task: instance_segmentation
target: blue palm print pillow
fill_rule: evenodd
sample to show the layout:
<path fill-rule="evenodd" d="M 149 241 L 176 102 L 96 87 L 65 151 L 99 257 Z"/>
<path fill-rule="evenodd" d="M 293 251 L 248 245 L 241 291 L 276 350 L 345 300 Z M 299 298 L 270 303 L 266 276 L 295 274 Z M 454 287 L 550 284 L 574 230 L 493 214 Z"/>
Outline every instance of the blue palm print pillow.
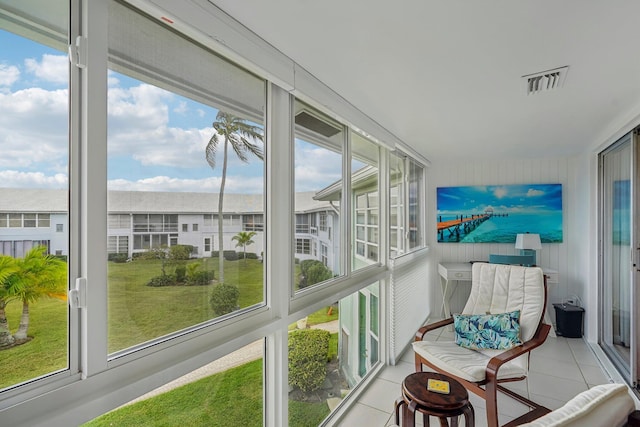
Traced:
<path fill-rule="evenodd" d="M 505 350 L 521 344 L 520 335 L 520 327 L 519 322 L 520 310 L 507 313 L 478 315 L 454 315 L 455 343 L 466 348 L 479 350 L 484 349 L 494 349 Z"/>

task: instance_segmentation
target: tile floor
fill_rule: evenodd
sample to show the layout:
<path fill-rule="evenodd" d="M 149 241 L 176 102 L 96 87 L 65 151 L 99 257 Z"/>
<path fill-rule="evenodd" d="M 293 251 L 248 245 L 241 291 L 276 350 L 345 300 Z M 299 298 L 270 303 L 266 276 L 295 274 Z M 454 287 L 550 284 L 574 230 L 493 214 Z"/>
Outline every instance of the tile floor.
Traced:
<path fill-rule="evenodd" d="M 510 387 L 527 397 L 527 384 L 531 399 L 551 409 L 557 409 L 577 394 L 595 385 L 611 382 L 609 378 L 600 367 L 589 346 L 580 338 L 548 337 L 544 344 L 532 352 L 529 378 L 524 381 L 513 383 Z M 413 353 L 409 348 L 396 366 L 386 366 L 337 426 L 344 427 L 366 426 L 371 427 L 383 427 L 395 425 L 393 413 L 393 403 L 400 394 L 401 383 L 405 376 L 415 371 Z M 527 411 L 527 407 L 499 393 L 499 421 L 501 425 L 517 417 Z M 470 393 L 470 398 L 476 414 L 476 427 L 486 427 L 485 405 L 483 400 Z M 448 339 L 454 333 L 444 330 L 439 335 L 433 334 L 428 339 Z M 431 417 L 430 426 L 439 426 L 436 419 Z M 421 425 L 422 421 L 416 418 L 417 425 Z"/>

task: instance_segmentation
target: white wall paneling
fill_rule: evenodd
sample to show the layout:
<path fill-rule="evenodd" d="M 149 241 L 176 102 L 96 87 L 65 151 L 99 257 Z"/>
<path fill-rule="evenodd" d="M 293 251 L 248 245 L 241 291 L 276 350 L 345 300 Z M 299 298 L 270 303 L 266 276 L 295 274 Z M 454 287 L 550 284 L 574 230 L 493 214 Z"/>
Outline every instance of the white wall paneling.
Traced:
<path fill-rule="evenodd" d="M 389 322 L 391 329 L 389 333 L 389 362 L 395 365 L 408 345 L 413 339 L 417 329 L 416 325 L 422 325 L 430 315 L 434 306 L 430 291 L 430 280 L 424 279 L 429 277 L 429 265 L 427 261 L 426 250 L 425 255 L 404 264 L 402 258 L 392 260 L 390 265 L 391 271 L 389 292 L 390 292 Z"/>
<path fill-rule="evenodd" d="M 517 254 L 513 244 L 481 243 L 438 243 L 436 232 L 436 187 L 456 186 L 560 183 L 563 187 L 563 242 L 555 244 L 543 244 L 543 248 L 538 251 L 537 258 L 539 265 L 559 271 L 560 283 L 549 287 L 548 299 L 549 307 L 553 303 L 562 301 L 572 295 L 578 295 L 581 299 L 585 299 L 585 286 L 576 275 L 576 270 L 569 264 L 577 262 L 575 257 L 570 257 L 568 242 L 572 241 L 572 235 L 578 233 L 573 223 L 577 215 L 575 207 L 579 200 L 576 194 L 575 175 L 576 162 L 568 158 L 512 159 L 461 161 L 454 159 L 434 162 L 427 171 L 428 177 L 427 200 L 427 242 L 431 249 L 429 279 L 432 305 L 431 309 L 434 314 L 441 315 L 438 310 L 442 297 L 437 270 L 437 262 L 487 261 L 490 253 L 507 254 Z M 461 283 L 453 294 L 451 302 L 452 310 L 461 310 L 468 296 L 470 285 Z M 554 318 L 553 308 L 550 312 Z"/>

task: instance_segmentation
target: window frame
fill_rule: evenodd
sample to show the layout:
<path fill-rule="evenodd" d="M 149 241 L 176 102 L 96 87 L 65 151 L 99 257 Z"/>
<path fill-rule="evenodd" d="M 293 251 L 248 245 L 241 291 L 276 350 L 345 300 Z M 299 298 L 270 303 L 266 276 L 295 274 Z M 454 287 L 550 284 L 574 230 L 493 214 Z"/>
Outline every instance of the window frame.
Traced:
<path fill-rule="evenodd" d="M 86 50 L 91 67 L 71 66 L 70 104 L 71 112 L 69 232 L 70 273 L 69 280 L 72 288 L 78 278 L 92 290 L 86 294 L 86 306 L 70 309 L 70 370 L 62 381 L 58 374 L 0 396 L 0 416 L 8 423 L 22 421 L 28 412 L 33 419 L 45 416 L 51 421 L 81 422 L 108 407 L 115 408 L 118 404 L 190 371 L 210 360 L 214 360 L 258 338 L 266 337 L 267 388 L 265 409 L 280 406 L 284 411 L 270 411 L 265 415 L 267 425 L 282 425 L 281 414 L 286 414 L 286 403 L 281 403 L 279 398 L 286 390 L 286 379 L 273 377 L 286 369 L 286 322 L 335 299 L 336 295 L 351 293 L 387 276 L 384 264 L 367 271 L 350 272 L 349 262 L 345 261 L 344 276 L 331 281 L 329 285 L 292 298 L 285 286 L 271 286 L 272 283 L 288 283 L 293 260 L 292 201 L 292 148 L 286 144 L 268 144 L 265 169 L 266 187 L 263 227 L 266 257 L 266 306 L 236 317 L 233 322 L 224 322 L 203 326 L 150 347 L 128 352 L 116 358 L 108 358 L 106 333 L 107 304 L 106 269 L 108 225 L 106 194 L 106 98 L 108 35 L 106 20 L 109 2 L 105 0 L 70 0 L 72 4 L 71 41 L 79 37 Z M 290 89 L 280 80 L 273 83 L 267 82 L 267 116 L 265 127 L 272 141 L 290 140 L 293 126 L 291 118 L 277 112 L 290 111 L 293 101 Z M 183 10 L 167 2 L 167 7 L 176 14 L 176 29 L 221 52 L 231 61 L 251 68 L 250 63 L 204 32 L 193 28 L 197 22 L 186 25 L 178 19 L 183 13 L 195 19 L 201 9 L 186 4 Z M 315 101 L 312 87 L 302 85 L 297 95 L 317 108 L 326 104 Z M 143 1 L 133 1 L 142 11 L 160 21 L 161 16 L 155 7 Z M 350 194 L 349 166 L 343 168 L 344 194 Z M 222 21 L 222 31 L 244 31 L 235 23 Z M 351 230 L 349 215 L 342 215 L 342 230 Z M 339 97 L 327 90 L 332 105 L 342 105 Z M 342 157 L 348 166 L 351 158 L 349 144 Z M 383 136 L 388 135 L 372 122 L 368 127 Z M 88 393 L 93 390 L 113 390 L 117 386 L 117 393 Z M 330 116 L 349 115 L 351 110 L 338 110 Z M 254 64 L 252 69 L 265 76 L 273 77 Z M 346 196 L 342 208 L 349 212 L 350 202 Z M 386 229 L 381 218 L 380 235 Z M 346 260 L 350 251 L 342 250 L 342 255 Z M 306 78 L 300 69 L 300 83 Z M 380 205 L 384 204 L 384 195 L 380 194 Z M 341 239 L 346 246 L 351 237 Z M 381 265 L 386 261 L 380 251 Z M 286 167 L 268 167 L 284 163 Z M 207 18 L 221 19 L 213 15 Z"/>

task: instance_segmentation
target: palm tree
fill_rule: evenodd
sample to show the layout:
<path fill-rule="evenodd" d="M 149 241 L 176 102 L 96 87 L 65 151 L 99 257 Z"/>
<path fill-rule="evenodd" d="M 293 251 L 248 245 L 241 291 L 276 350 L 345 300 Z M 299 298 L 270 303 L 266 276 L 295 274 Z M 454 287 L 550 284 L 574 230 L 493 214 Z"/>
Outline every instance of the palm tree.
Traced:
<path fill-rule="evenodd" d="M 10 331 L 5 309 L 7 304 L 13 299 L 16 299 L 16 288 L 18 284 L 15 280 L 12 280 L 13 275 L 18 270 L 14 258 L 10 257 L 11 256 L 0 255 L 0 348 L 13 345 L 15 340 Z"/>
<path fill-rule="evenodd" d="M 66 300 L 67 282 L 67 270 L 65 262 L 46 253 L 46 247 L 42 246 L 35 246 L 21 259 L 17 259 L 16 262 L 18 268 L 14 275 L 17 280 L 21 283 L 18 293 L 18 297 L 22 300 L 23 306 L 20 324 L 18 329 L 14 335 L 15 340 L 22 341 L 27 339 L 27 333 L 29 325 L 29 304 L 43 297 L 52 297 Z"/>
<path fill-rule="evenodd" d="M 250 232 L 240 232 L 231 239 L 237 241 L 236 247 L 243 246 L 243 259 L 246 259 L 246 246 L 255 243 L 252 239 L 257 233 L 252 231 Z"/>
<path fill-rule="evenodd" d="M 223 160 L 221 180 L 218 203 L 218 246 L 219 268 L 219 282 L 223 284 L 224 280 L 223 231 L 223 201 L 226 178 L 228 159 L 228 147 L 230 145 L 240 160 L 247 164 L 251 153 L 261 160 L 265 159 L 261 145 L 255 143 L 256 140 L 263 141 L 262 128 L 249 124 L 242 119 L 226 112 L 219 111 L 212 125 L 216 131 L 210 139 L 206 147 L 205 154 L 206 159 L 211 168 L 215 170 L 216 164 L 216 156 L 221 136 L 223 139 Z"/>

